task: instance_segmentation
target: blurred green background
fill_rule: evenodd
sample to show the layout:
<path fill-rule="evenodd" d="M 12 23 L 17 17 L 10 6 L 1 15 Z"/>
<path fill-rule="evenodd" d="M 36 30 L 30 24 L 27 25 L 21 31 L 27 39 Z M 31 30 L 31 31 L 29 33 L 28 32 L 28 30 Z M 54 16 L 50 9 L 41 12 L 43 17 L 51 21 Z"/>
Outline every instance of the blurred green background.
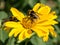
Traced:
<path fill-rule="evenodd" d="M 53 11 L 56 11 L 57 17 L 58 15 L 57 21 L 60 22 L 60 0 L 0 0 L 0 45 L 60 45 L 60 23 L 54 26 L 55 30 L 56 31 L 58 36 L 56 38 L 52 38 L 50 35 L 48 42 L 43 42 L 41 38 L 40 38 L 35 35 L 30 38 L 32 39 L 27 39 L 21 42 L 17 42 L 17 39 L 13 37 L 9 38 L 8 37 L 8 32 L 4 30 L 2 24 L 3 26 L 3 22 L 8 19 L 9 19 L 10 16 L 11 18 L 12 13 L 11 15 L 10 8 L 13 7 L 14 7 L 21 11 L 25 14 L 26 14 L 29 9 L 32 9 L 35 4 L 39 2 L 40 3 L 46 4 L 47 5 L 51 7 Z"/>

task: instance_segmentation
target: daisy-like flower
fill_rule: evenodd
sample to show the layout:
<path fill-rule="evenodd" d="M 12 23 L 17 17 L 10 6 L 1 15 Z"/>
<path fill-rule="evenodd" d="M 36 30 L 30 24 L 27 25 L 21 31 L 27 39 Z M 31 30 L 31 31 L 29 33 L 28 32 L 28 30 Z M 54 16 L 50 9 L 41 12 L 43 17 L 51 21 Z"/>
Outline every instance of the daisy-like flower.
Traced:
<path fill-rule="evenodd" d="M 26 38 L 30 38 L 32 33 L 34 32 L 39 36 L 37 37 L 42 37 L 43 39 L 43 41 L 48 41 L 49 33 L 51 33 L 53 37 L 56 37 L 57 36 L 54 30 L 53 24 L 54 25 L 59 23 L 55 20 L 57 17 L 58 16 L 56 16 L 54 11 L 52 12 L 51 13 L 51 8 L 49 6 L 38 3 L 33 7 L 32 11 L 31 9 L 28 15 L 25 15 L 21 12 L 16 9 L 17 8 L 11 7 L 10 11 L 12 12 L 13 16 L 17 18 L 17 20 L 20 20 L 18 22 L 10 21 L 4 23 L 5 26 L 12 28 L 11 33 L 10 31 L 9 36 L 10 38 L 13 34 L 15 38 L 16 37 L 18 36 L 18 39 L 21 40 L 25 39 Z"/>

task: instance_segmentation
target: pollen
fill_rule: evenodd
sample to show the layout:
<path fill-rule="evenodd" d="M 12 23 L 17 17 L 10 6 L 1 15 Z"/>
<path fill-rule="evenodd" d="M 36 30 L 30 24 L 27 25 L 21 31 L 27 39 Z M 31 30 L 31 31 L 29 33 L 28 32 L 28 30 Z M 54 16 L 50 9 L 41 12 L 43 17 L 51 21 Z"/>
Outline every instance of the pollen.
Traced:
<path fill-rule="evenodd" d="M 32 28 L 35 24 L 36 23 L 29 18 L 30 17 L 27 17 L 23 18 L 21 25 L 22 24 L 24 28 L 28 29 Z"/>

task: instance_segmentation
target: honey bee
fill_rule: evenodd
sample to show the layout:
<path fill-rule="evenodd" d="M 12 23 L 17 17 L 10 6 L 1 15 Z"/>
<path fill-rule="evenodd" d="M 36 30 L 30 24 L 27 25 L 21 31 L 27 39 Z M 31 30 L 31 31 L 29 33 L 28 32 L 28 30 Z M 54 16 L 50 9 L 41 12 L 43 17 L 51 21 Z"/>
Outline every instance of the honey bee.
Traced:
<path fill-rule="evenodd" d="M 12 17 L 6 18 L 8 19 L 3 19 L 3 22 L 12 21 L 18 22 L 20 20 L 17 20 L 17 18 L 10 16 Z"/>
<path fill-rule="evenodd" d="M 18 21 L 16 17 L 11 17 L 13 16 L 9 17 L 9 21 L 13 21 L 18 22 L 19 20 Z"/>
<path fill-rule="evenodd" d="M 37 19 L 38 18 L 39 18 L 37 14 L 37 13 L 32 10 L 28 10 L 27 18 L 28 16 L 30 20 L 31 18 L 31 21 L 33 21 Z"/>

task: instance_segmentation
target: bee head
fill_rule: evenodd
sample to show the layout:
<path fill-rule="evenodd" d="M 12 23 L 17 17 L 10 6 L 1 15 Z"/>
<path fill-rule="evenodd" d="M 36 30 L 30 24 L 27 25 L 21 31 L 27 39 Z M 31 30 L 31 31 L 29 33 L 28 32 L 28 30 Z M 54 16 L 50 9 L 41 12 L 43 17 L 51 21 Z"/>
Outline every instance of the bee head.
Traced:
<path fill-rule="evenodd" d="M 34 13 L 34 11 L 32 10 L 28 10 L 28 14 L 30 15 Z"/>

